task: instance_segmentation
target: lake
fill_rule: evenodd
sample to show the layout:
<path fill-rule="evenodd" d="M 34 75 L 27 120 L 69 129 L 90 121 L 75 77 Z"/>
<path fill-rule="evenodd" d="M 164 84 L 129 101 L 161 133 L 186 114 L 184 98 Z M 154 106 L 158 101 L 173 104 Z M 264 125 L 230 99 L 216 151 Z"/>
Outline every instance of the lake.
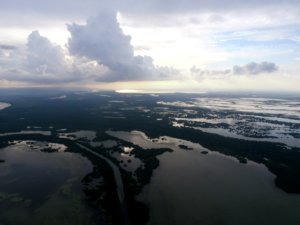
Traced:
<path fill-rule="evenodd" d="M 165 136 L 159 138 L 153 139 L 148 138 L 143 132 L 137 131 L 126 132 L 124 131 L 107 131 L 107 134 L 139 146 L 148 151 L 159 148 L 168 148 L 174 151 L 157 156 L 161 165 L 154 171 L 151 181 L 137 198 L 150 207 L 150 218 L 149 225 L 179 225 L 183 224 L 196 225 L 202 224 L 209 225 L 219 224 L 226 225 L 237 225 L 241 224 L 248 225 L 256 224 L 257 225 L 280 224 L 298 225 L 300 220 L 300 196 L 286 193 L 275 186 L 274 181 L 275 177 L 264 165 L 249 161 L 245 164 L 239 162 L 236 158 L 223 155 L 204 148 L 201 145 L 184 140 Z"/>
<path fill-rule="evenodd" d="M 60 144 L 31 141 L 16 141 L 4 148 L 0 149 L 0 158 L 2 161 L 0 164 L 0 211 L 1 224 L 10 225 L 24 225 L 28 224 L 32 225 L 77 224 L 95 224 L 98 219 L 95 211 L 88 207 L 84 200 L 85 197 L 82 191 L 83 186 L 81 183 L 82 178 L 88 173 L 92 171 L 93 167 L 89 160 L 83 157 L 79 154 L 69 152 L 65 152 L 66 146 Z M 49 153 L 49 149 L 55 151 Z"/>
<path fill-rule="evenodd" d="M 260 225 L 279 224 L 298 225 L 300 220 L 300 196 L 285 193 L 274 185 L 274 175 L 269 172 L 265 166 L 251 162 L 244 164 L 239 163 L 238 160 L 215 153 L 201 154 L 201 148 L 187 151 L 177 148 L 173 148 L 174 152 L 170 153 L 165 153 L 158 157 L 160 161 L 160 165 L 154 174 L 149 185 L 145 187 L 139 198 L 149 206 L 150 210 L 150 218 L 149 225 L 179 225 L 183 224 L 196 225 L 202 224 L 207 225 L 221 224 L 226 225 L 253 224 Z"/>

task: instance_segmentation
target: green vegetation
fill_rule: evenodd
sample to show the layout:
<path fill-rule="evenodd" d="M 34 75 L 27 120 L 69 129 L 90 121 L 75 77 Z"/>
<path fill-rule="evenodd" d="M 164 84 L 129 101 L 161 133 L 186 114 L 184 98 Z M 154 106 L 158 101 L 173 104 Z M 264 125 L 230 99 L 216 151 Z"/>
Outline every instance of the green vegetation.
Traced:
<path fill-rule="evenodd" d="M 65 129 L 69 132 L 81 130 L 89 130 L 96 131 L 98 137 L 93 141 L 115 140 L 119 143 L 117 147 L 106 149 L 102 147 L 93 148 L 85 141 L 85 145 L 114 162 L 120 168 L 124 182 L 125 196 L 130 219 L 134 225 L 145 225 L 149 217 L 149 211 L 143 203 L 136 201 L 135 196 L 150 182 L 153 172 L 159 165 L 158 155 L 172 151 L 168 149 L 149 149 L 145 150 L 136 145 L 111 137 L 105 133 L 108 129 L 127 131 L 138 130 L 143 132 L 151 138 L 157 138 L 161 136 L 168 136 L 193 142 L 198 143 L 211 151 L 216 151 L 226 155 L 235 157 L 240 163 L 245 163 L 249 160 L 265 165 L 276 176 L 275 183 L 278 187 L 289 193 L 300 193 L 300 148 L 294 148 L 288 149 L 284 144 L 258 141 L 249 141 L 226 137 L 189 128 L 181 128 L 173 127 L 171 123 L 170 114 L 162 113 L 163 109 L 157 109 L 156 98 L 146 95 L 122 95 L 110 92 L 106 93 L 110 98 L 102 97 L 98 94 L 90 93 L 83 93 L 79 94 L 66 92 L 67 98 L 60 100 L 50 100 L 51 93 L 40 95 L 32 93 L 25 93 L 5 94 L 0 96 L 0 101 L 10 102 L 12 106 L 0 112 L 0 133 L 16 132 L 24 130 L 34 130 L 51 131 L 53 135 L 47 136 L 39 134 L 18 134 L 6 136 L 0 136 L 0 148 L 7 146 L 9 141 L 18 140 L 31 140 L 58 143 L 68 146 L 67 151 L 78 153 L 87 158 L 93 163 L 93 171 L 82 178 L 83 190 L 85 194 L 87 203 L 93 208 L 104 214 L 109 224 L 122 224 L 120 208 L 116 192 L 116 186 L 111 168 L 105 161 L 78 147 L 75 142 L 67 139 L 61 139 L 57 137 L 60 129 Z M 109 152 L 120 152 L 120 146 L 127 146 L 135 148 L 129 154 L 141 160 L 143 166 L 137 169 L 134 174 L 126 171 L 121 168 L 118 161 L 110 156 Z M 164 95 L 160 97 L 160 101 L 191 101 L 193 95 Z M 175 116 L 190 108 L 180 108 L 170 106 L 168 110 Z M 210 109 L 203 109 L 197 108 L 195 117 L 211 113 Z M 259 138 L 259 134 L 249 128 L 245 128 L 249 135 Z M 64 186 L 60 191 L 67 196 L 70 192 L 70 187 Z M 211 127 L 231 128 L 228 124 L 222 123 Z M 181 144 L 177 146 L 183 150 L 193 150 L 187 146 Z M 227 112 L 218 112 L 220 117 L 226 118 Z M 54 149 L 46 148 L 42 151 L 51 153 Z M 121 117 L 127 119 L 115 119 L 112 115 Z M 300 124 L 294 124 L 294 129 L 300 128 Z M 299 133 L 292 133 L 293 136 L 299 138 Z M 208 154 L 208 151 L 202 151 L 201 154 Z M 14 201 L 21 201 L 15 197 Z M 120 101 L 114 103 L 110 100 Z M 0 163 L 5 162 L 1 158 Z"/>

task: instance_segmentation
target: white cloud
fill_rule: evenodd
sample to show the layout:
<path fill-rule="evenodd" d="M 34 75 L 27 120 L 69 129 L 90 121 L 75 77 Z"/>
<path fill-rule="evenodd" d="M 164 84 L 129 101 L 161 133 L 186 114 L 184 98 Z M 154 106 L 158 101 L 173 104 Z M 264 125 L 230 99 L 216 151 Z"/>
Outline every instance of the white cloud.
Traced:
<path fill-rule="evenodd" d="M 110 69 L 110 73 L 108 73 L 103 77 L 99 77 L 96 79 L 100 81 L 141 80 L 146 80 L 169 79 L 169 75 L 174 75 L 175 70 L 156 67 L 153 63 L 153 59 L 149 56 L 134 55 L 133 47 L 131 44 L 131 38 L 129 35 L 125 35 L 118 22 L 116 17 L 116 13 L 110 12 L 100 14 L 96 17 L 90 18 L 85 25 L 72 24 L 67 26 L 71 34 L 71 37 L 68 42 L 68 47 L 71 54 L 81 57 L 85 57 L 91 60 L 95 60 L 100 64 Z"/>
<path fill-rule="evenodd" d="M 214 80 L 221 80 L 228 79 L 233 76 L 236 75 L 257 75 L 262 74 L 273 73 L 277 72 L 279 68 L 275 63 L 269 62 L 264 62 L 258 63 L 254 62 L 250 62 L 245 65 L 235 65 L 230 69 L 223 69 L 215 70 L 196 68 L 198 67 L 194 66 L 190 69 L 191 77 L 192 79 L 199 80 L 203 80 L 207 79 Z"/>
<path fill-rule="evenodd" d="M 178 75 L 178 71 L 168 67 L 158 67 L 154 65 L 151 57 L 147 56 L 134 55 L 133 47 L 130 42 L 130 36 L 124 34 L 117 21 L 115 13 L 105 13 L 89 19 L 85 25 L 72 24 L 68 26 L 71 36 L 68 43 L 67 48 L 63 48 L 41 35 L 38 31 L 34 31 L 28 36 L 27 41 L 26 48 L 22 51 L 11 45 L 0 45 L 0 79 L 37 83 L 50 83 L 54 84 L 72 82 L 105 82 L 126 81 L 149 80 L 166 80 Z M 18 57 L 13 56 L 18 55 Z"/>
<path fill-rule="evenodd" d="M 270 62 L 263 62 L 259 63 L 251 62 L 245 65 L 241 66 L 239 66 L 237 65 L 233 67 L 233 73 L 239 75 L 249 74 L 250 75 L 254 75 L 262 73 L 272 73 L 277 71 L 278 70 L 278 66 L 274 63 Z"/>
<path fill-rule="evenodd" d="M 50 73 L 55 74 L 60 74 L 66 71 L 66 64 L 63 51 L 61 47 L 50 42 L 47 38 L 40 35 L 38 31 L 33 31 L 28 37 L 27 48 L 26 63 L 26 67 L 29 71 L 42 74 Z"/>
<path fill-rule="evenodd" d="M 229 69 L 217 70 L 213 70 L 197 68 L 198 67 L 194 66 L 190 69 L 191 77 L 191 78 L 196 80 L 211 79 L 223 79 L 228 78 L 231 74 L 231 70 Z"/>
<path fill-rule="evenodd" d="M 46 83 L 60 84 L 73 83 L 89 83 L 124 81 L 161 80 L 179 80 L 189 77 L 214 86 L 218 83 L 235 82 L 239 79 L 253 79 L 252 85 L 264 75 L 279 75 L 285 74 L 272 61 L 279 63 L 282 70 L 286 64 L 296 64 L 299 34 L 300 16 L 300 0 L 277 0 L 253 1 L 225 0 L 221 2 L 217 0 L 168 0 L 164 1 L 154 0 L 150 1 L 120 0 L 113 1 L 103 0 L 88 0 L 84 1 L 74 0 L 57 1 L 25 0 L 11 0 L 1 3 L 0 14 L 0 79 L 28 82 L 39 84 Z M 289 65 L 289 73 L 297 76 L 299 70 L 295 67 Z M 178 70 L 188 72 L 182 77 Z M 198 66 L 189 70 L 193 64 Z M 71 24 L 66 30 L 65 24 Z M 116 18 L 116 10 L 120 16 Z M 255 74 L 259 76 L 246 76 Z M 40 30 L 32 33 L 32 30 Z M 276 80 L 282 79 L 278 76 Z M 90 18 L 86 23 L 86 18 Z"/>

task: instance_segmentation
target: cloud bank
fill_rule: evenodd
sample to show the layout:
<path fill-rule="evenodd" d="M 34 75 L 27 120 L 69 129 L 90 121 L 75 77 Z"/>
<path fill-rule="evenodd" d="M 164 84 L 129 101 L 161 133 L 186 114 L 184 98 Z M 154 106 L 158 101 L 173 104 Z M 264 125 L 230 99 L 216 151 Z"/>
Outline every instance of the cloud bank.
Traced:
<path fill-rule="evenodd" d="M 262 73 L 272 73 L 277 71 L 278 70 L 278 66 L 274 63 L 270 62 L 263 62 L 259 63 L 251 62 L 247 64 L 246 65 L 240 66 L 237 65 L 233 67 L 233 73 L 236 74 L 240 75 L 247 74 L 254 75 Z"/>
<path fill-rule="evenodd" d="M 238 75 L 257 75 L 262 74 L 273 73 L 278 72 L 279 68 L 275 63 L 271 62 L 263 62 L 259 63 L 253 62 L 251 62 L 245 65 L 235 65 L 231 68 L 233 69 L 213 70 L 197 68 L 198 67 L 194 66 L 190 69 L 190 72 L 193 78 L 199 80 L 207 78 L 212 79 L 222 79 L 227 78 L 231 76 Z"/>
<path fill-rule="evenodd" d="M 298 68 L 292 59 L 299 58 L 299 54 L 296 50 L 299 46 L 300 1 L 296 0 L 283 1 L 279 0 L 251 1 L 229 0 L 220 1 L 192 0 L 141 1 L 131 0 L 88 0 L 84 1 L 74 0 L 59 1 L 21 0 L 3 1 L 0 10 L 0 80 L 29 82 L 39 84 L 93 83 L 127 81 L 152 81 L 175 80 L 186 81 L 190 79 L 201 81 L 208 80 L 209 86 L 217 80 L 244 79 L 260 79 L 264 76 L 269 77 L 277 74 L 279 79 L 285 79 L 280 76 L 288 73 L 284 69 L 287 61 L 293 66 L 291 70 L 298 74 Z M 24 32 L 22 42 L 13 41 L 7 36 L 17 34 Z M 194 66 L 190 69 L 191 65 L 202 65 L 205 69 Z M 171 67 L 162 67 L 157 65 L 171 65 Z M 58 41 L 61 33 L 63 42 Z M 236 65 L 238 61 L 246 64 Z M 280 64 L 280 74 L 279 67 L 273 61 Z M 56 32 L 58 27 L 62 33 Z M 53 40 L 63 45 L 55 44 Z"/>
<path fill-rule="evenodd" d="M 50 42 L 47 38 L 40 35 L 38 31 L 34 31 L 28 36 L 27 43 L 27 52 L 25 64 L 26 68 L 31 72 L 40 74 L 41 76 L 47 74 L 60 74 L 65 71 L 66 68 L 63 51 L 61 47 Z"/>
<path fill-rule="evenodd" d="M 35 0 L 12 0 L 8 1 L 3 1 L 1 4 L 0 12 L 4 14 L 8 12 L 13 13 L 28 12 L 32 14 L 37 14 L 37 12 L 46 16 L 61 17 L 74 17 L 91 15 L 103 11 L 114 9 L 127 13 L 139 15 L 152 14 L 160 14 L 162 13 L 167 14 L 176 13 L 201 12 L 211 10 L 225 11 L 244 10 L 248 11 L 255 10 L 262 8 L 272 7 L 283 8 L 287 7 L 292 8 L 296 8 L 300 4 L 298 0 L 265 0 L 261 1 L 257 0 L 244 1 L 238 0 L 223 0 L 221 5 L 219 0 L 167 0 L 163 1 L 159 0 L 146 1 L 126 0 L 117 0 L 113 1 L 105 0 L 87 0 L 83 1 L 73 0 L 66 0 L 62 1 L 58 0 L 47 1 Z"/>
<path fill-rule="evenodd" d="M 86 24 L 82 25 L 74 23 L 66 26 L 71 35 L 65 50 L 60 46 L 51 42 L 48 38 L 41 36 L 38 31 L 33 31 L 27 38 L 26 50 L 23 57 L 18 63 L 14 65 L 14 69 L 10 69 L 2 70 L 1 77 L 8 80 L 19 80 L 39 83 L 44 82 L 56 83 L 57 82 L 73 82 L 85 80 L 88 82 L 94 81 L 103 82 L 128 81 L 155 80 L 163 80 L 174 79 L 178 73 L 175 69 L 166 67 L 158 67 L 153 64 L 153 59 L 149 56 L 134 55 L 133 47 L 131 44 L 131 37 L 124 34 L 117 20 L 116 13 L 110 13 L 106 12 L 98 15 L 87 20 Z M 0 49 L 7 50 L 16 50 L 13 46 L 5 45 L 1 45 Z"/>

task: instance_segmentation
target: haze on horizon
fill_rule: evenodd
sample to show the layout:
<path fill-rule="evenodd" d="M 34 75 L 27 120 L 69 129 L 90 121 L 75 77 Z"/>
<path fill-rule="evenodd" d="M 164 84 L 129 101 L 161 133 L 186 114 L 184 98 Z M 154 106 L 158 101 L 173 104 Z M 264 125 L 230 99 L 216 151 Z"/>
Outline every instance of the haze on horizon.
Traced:
<path fill-rule="evenodd" d="M 129 89 L 171 91 L 216 91 L 223 90 L 256 91 L 299 91 L 300 48 L 300 0 L 265 0 L 261 1 L 255 0 L 244 1 L 236 0 L 212 1 L 198 0 L 148 1 L 118 0 L 113 2 L 105 0 L 70 1 L 11 0 L 1 3 L 0 12 L 0 87 L 83 87 L 97 89 Z"/>

